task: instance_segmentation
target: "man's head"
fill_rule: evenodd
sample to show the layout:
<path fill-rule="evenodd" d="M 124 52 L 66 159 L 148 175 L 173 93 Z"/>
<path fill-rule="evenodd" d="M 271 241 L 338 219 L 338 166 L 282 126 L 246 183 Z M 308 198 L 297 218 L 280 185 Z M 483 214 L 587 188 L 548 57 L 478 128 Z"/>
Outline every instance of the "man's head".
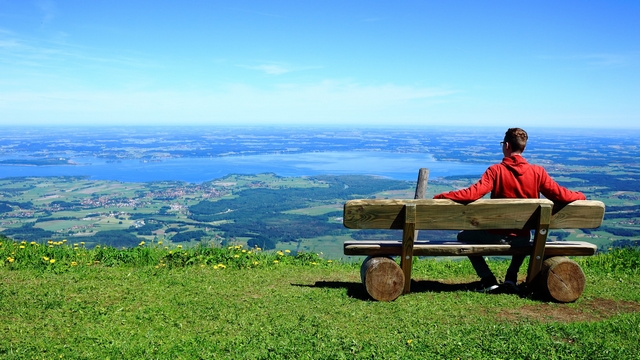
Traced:
<path fill-rule="evenodd" d="M 504 142 L 508 144 L 503 145 L 503 150 L 506 145 L 511 153 L 521 153 L 525 150 L 528 138 L 526 131 L 520 128 L 510 128 L 505 132 Z"/>

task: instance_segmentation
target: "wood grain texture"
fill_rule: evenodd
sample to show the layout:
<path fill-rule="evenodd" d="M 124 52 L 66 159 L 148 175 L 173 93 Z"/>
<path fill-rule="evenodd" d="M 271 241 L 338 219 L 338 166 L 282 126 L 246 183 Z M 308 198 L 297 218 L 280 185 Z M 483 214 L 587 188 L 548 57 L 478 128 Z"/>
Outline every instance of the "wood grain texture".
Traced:
<path fill-rule="evenodd" d="M 553 300 L 562 303 L 572 302 L 579 298 L 585 289 L 586 278 L 580 266 L 574 261 L 564 257 L 553 257 L 544 261 L 542 270 L 540 276 L 541 290 Z"/>
<path fill-rule="evenodd" d="M 536 214 L 538 207 L 542 204 L 554 205 L 551 201 L 544 199 L 481 199 L 468 204 L 462 204 L 450 200 L 434 199 L 403 200 L 397 199 L 367 199 L 365 200 L 350 200 L 345 203 L 343 223 L 347 228 L 358 229 L 402 229 L 404 225 L 404 205 L 411 203 L 416 204 L 416 230 L 469 230 L 492 229 L 535 229 L 537 223 Z M 595 228 L 601 225 L 604 214 L 604 204 L 599 201 L 583 200 L 560 206 L 556 205 L 550 219 L 549 228 L 554 229 L 587 228 Z"/>
<path fill-rule="evenodd" d="M 413 248 L 416 232 L 416 208 L 415 204 L 407 204 L 405 207 L 405 222 L 403 230 L 403 245 L 402 250 L 401 267 L 405 277 L 405 281 L 403 293 L 409 293 L 410 289 L 412 266 Z"/>
<path fill-rule="evenodd" d="M 367 292 L 373 299 L 380 301 L 390 301 L 394 300 L 402 294 L 404 288 L 405 280 L 403 272 L 399 265 L 394 261 L 387 257 L 370 257 L 365 260 L 361 266 L 361 278 Z"/>
<path fill-rule="evenodd" d="M 420 168 L 419 171 L 417 182 L 414 199 L 424 199 L 426 194 L 426 189 L 428 184 L 429 170 L 430 169 L 424 168 Z"/>
<path fill-rule="evenodd" d="M 464 256 L 471 255 L 494 256 L 527 255 L 531 255 L 533 246 L 513 247 L 509 245 L 485 244 L 468 244 L 457 242 L 435 242 L 415 241 L 413 248 L 413 256 Z M 400 256 L 402 251 L 402 241 L 397 241 L 362 240 L 360 241 L 348 241 L 344 243 L 344 255 L 379 255 Z M 589 256 L 594 255 L 597 249 L 596 245 L 586 242 L 547 242 L 544 251 L 544 257 L 565 255 L 568 256 Z"/>
<path fill-rule="evenodd" d="M 535 230 L 533 244 L 533 250 L 530 258 L 527 275 L 527 282 L 530 283 L 537 276 L 541 269 L 544 255 L 544 251 L 550 223 L 552 211 L 552 206 L 548 204 L 541 204 L 539 210 L 538 219 L 538 223 Z"/>

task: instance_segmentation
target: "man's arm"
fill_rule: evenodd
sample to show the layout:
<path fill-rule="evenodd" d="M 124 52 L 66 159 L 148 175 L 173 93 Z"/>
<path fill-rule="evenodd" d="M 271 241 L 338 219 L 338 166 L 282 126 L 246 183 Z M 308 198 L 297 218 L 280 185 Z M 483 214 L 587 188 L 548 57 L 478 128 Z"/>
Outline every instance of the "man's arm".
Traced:
<path fill-rule="evenodd" d="M 467 188 L 455 191 L 447 192 L 435 195 L 433 199 L 448 199 L 456 201 L 474 201 L 482 197 L 492 191 L 495 175 L 495 171 L 490 167 L 482 176 L 479 181 Z"/>
<path fill-rule="evenodd" d="M 558 202 L 567 203 L 578 200 L 586 200 L 586 196 L 582 192 L 576 191 L 572 191 L 560 185 L 548 175 L 548 173 L 542 167 L 542 180 L 541 182 L 540 191 L 544 197 L 554 202 Z"/>

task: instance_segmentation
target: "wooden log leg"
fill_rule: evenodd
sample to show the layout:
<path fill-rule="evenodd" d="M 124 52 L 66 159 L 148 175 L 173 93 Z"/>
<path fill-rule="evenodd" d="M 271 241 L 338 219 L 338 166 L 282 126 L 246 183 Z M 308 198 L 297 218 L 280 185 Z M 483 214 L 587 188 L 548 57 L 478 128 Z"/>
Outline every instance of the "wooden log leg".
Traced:
<path fill-rule="evenodd" d="M 405 281 L 404 273 L 400 267 L 394 260 L 389 257 L 367 257 L 361 267 L 361 280 L 368 294 L 374 299 L 380 301 L 390 301 L 394 300 L 402 294 Z"/>
<path fill-rule="evenodd" d="M 565 257 L 552 257 L 547 259 L 543 262 L 542 269 L 540 273 L 540 280 L 538 284 L 543 295 L 548 296 L 551 300 L 564 303 L 576 301 L 581 296 L 585 288 L 586 280 L 584 273 L 581 268 L 576 262 Z"/>

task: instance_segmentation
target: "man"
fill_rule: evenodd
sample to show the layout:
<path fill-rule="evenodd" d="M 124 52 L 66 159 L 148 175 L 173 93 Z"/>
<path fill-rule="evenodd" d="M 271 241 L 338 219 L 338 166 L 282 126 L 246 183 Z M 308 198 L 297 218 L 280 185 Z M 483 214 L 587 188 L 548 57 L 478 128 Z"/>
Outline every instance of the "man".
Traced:
<path fill-rule="evenodd" d="M 586 200 L 585 194 L 566 189 L 553 180 L 542 167 L 530 164 L 522 157 L 529 135 L 521 128 L 508 128 L 501 144 L 504 157 L 501 163 L 490 166 L 484 173 L 479 181 L 468 188 L 436 195 L 433 199 L 450 199 L 456 201 L 468 202 L 477 200 L 491 191 L 491 198 L 539 198 L 540 193 L 546 198 L 554 202 L 568 203 L 577 200 Z M 513 256 L 502 286 L 498 284 L 497 280 L 482 256 L 468 256 L 481 281 L 481 286 L 479 290 L 490 292 L 519 292 L 516 285 L 518 271 L 526 256 Z M 529 243 L 531 234 L 529 230 L 480 230 L 478 231 L 463 231 L 458 234 L 458 241 L 474 243 L 506 243 L 514 246 L 525 245 Z"/>

